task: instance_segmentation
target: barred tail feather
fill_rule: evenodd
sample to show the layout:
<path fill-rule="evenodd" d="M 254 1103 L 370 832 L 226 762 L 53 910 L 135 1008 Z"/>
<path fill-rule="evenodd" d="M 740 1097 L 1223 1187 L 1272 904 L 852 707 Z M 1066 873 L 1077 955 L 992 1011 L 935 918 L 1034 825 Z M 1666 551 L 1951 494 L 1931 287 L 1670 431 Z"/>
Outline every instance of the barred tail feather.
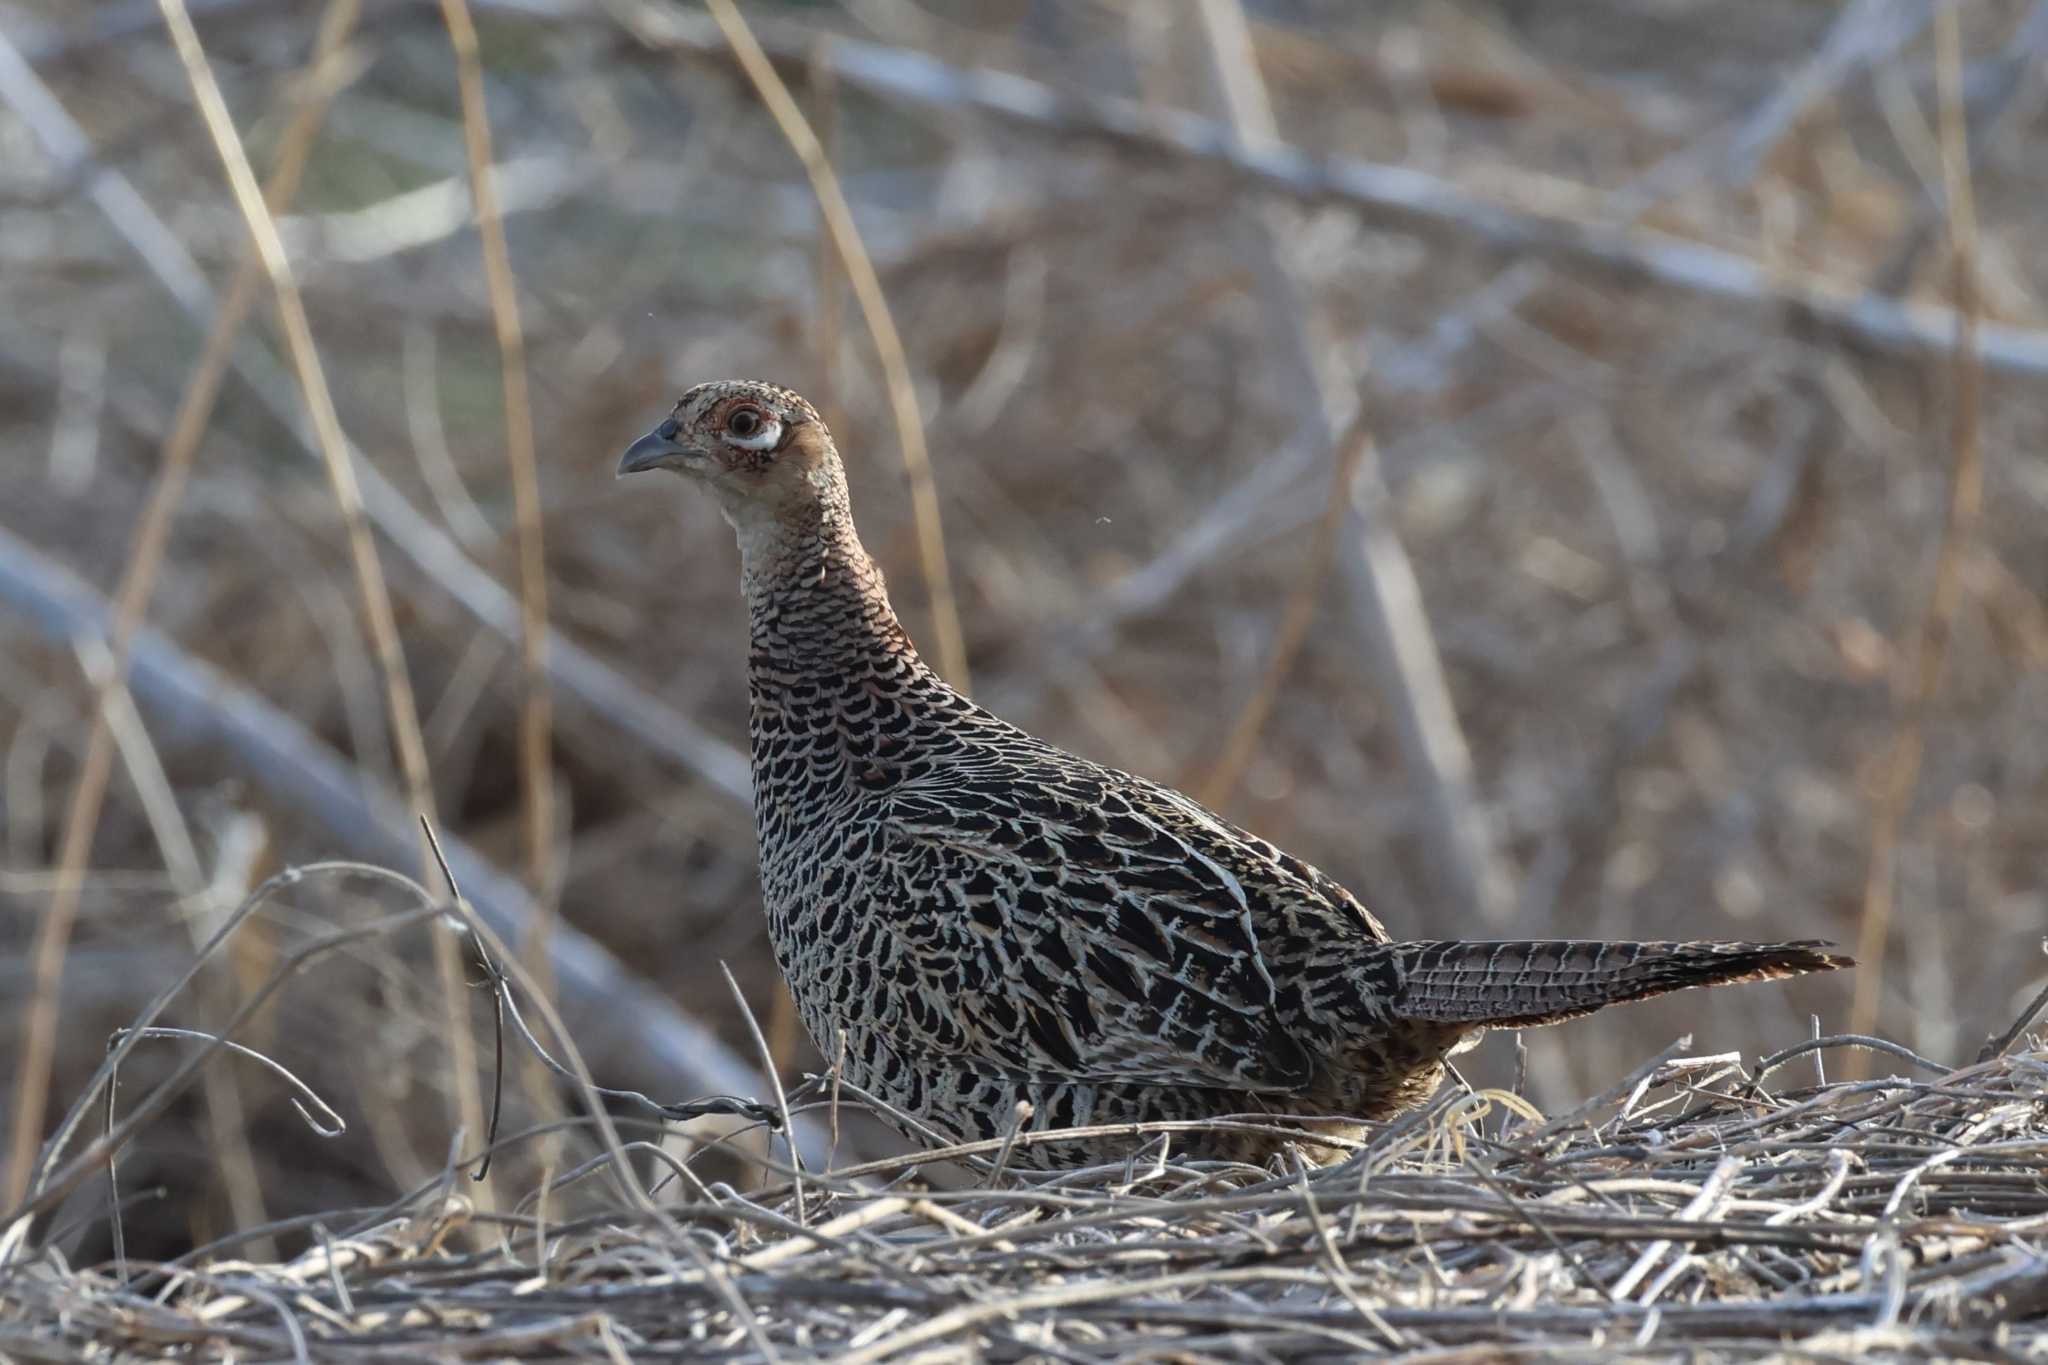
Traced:
<path fill-rule="evenodd" d="M 1420 1021 L 1510 1027 L 1555 1023 L 1615 1004 L 1694 987 L 1778 978 L 1854 966 L 1853 959 L 1830 951 L 1835 945 L 1816 940 L 1769 944 L 1738 942 L 1613 942 L 1556 940 L 1495 942 L 1415 942 L 1396 945 L 1402 983 L 1394 1005 L 1396 1016 Z"/>

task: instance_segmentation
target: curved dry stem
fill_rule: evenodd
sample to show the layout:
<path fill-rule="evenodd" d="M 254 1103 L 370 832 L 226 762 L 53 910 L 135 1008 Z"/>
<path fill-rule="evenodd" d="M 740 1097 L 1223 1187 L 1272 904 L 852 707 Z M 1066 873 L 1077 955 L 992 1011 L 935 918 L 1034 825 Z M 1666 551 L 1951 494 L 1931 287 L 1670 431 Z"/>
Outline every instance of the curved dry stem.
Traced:
<path fill-rule="evenodd" d="M 910 483 L 921 565 L 933 616 L 935 656 L 938 669 L 955 687 L 968 688 L 970 678 L 961 627 L 948 567 L 939 505 L 906 352 L 871 259 L 854 222 L 851 210 L 823 146 L 733 0 L 708 0 L 708 7 L 776 125 L 804 167 L 826 227 L 855 294 L 881 364 L 904 467 Z"/>
<path fill-rule="evenodd" d="M 429 919 L 442 911 L 414 881 L 370 864 L 336 862 L 287 869 L 261 884 L 219 927 L 185 970 L 151 1001 L 103 1060 L 48 1143 L 28 1192 L 0 1222 L 1 1228 L 48 1210 L 177 1097 L 202 1065 L 303 966 L 336 948 Z M 167 1007 L 189 985 L 232 933 L 275 893 L 310 876 L 333 872 L 365 877 L 404 888 L 422 902 L 411 909 L 317 938 L 279 959 L 266 983 L 247 998 L 209 1043 L 192 1051 L 118 1123 L 69 1162 L 57 1163 L 106 1085 Z"/>
<path fill-rule="evenodd" d="M 551 999 L 536 989 L 536 978 L 513 954 L 461 893 L 431 824 L 422 819 L 422 838 L 452 893 L 452 911 L 484 949 L 494 972 L 503 972 L 513 983 L 531 995 L 545 1025 L 554 1036 L 608 1153 L 615 1158 L 617 1179 L 623 1192 L 640 1212 L 659 1212 L 624 1156 L 617 1129 L 600 1096 L 590 1070 Z M 486 1130 L 480 1126 L 470 1130 L 482 1136 Z"/>
<path fill-rule="evenodd" d="M 348 1130 L 345 1119 L 306 1082 L 282 1063 L 259 1050 L 206 1031 L 161 1026 L 116 1030 L 110 1042 L 116 1044 L 133 1032 L 144 1040 L 195 1041 L 213 1044 L 232 1054 L 255 1062 L 285 1083 L 293 1093 L 289 1103 L 316 1135 L 323 1138 L 339 1137 Z"/>

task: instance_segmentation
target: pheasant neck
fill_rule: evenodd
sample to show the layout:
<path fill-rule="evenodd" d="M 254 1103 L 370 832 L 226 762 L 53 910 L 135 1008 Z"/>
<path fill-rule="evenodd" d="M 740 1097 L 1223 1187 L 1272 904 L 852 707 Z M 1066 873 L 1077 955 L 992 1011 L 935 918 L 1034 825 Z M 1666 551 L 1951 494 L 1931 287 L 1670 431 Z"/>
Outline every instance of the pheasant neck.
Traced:
<path fill-rule="evenodd" d="M 751 670 L 756 692 L 778 681 L 823 673 L 844 674 L 868 666 L 891 674 L 907 664 L 923 668 L 887 597 L 881 573 L 860 543 L 843 496 L 761 524 L 739 526 L 743 585 L 750 618 Z"/>

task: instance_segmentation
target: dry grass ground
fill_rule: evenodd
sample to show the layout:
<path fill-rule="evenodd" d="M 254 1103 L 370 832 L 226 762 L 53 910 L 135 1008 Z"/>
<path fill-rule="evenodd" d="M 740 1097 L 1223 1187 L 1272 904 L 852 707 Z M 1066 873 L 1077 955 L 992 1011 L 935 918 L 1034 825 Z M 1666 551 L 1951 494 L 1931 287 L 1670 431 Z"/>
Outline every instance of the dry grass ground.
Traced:
<path fill-rule="evenodd" d="M 110 705 L 104 807 L 79 819 L 105 618 L 61 574 L 118 597 L 213 320 L 244 262 L 250 233 L 156 5 L 33 2 L 1 11 L 0 307 L 0 1041 L 9 1124 L 47 1133 L 126 1026 L 250 889 L 283 866 L 348 855 L 423 874 L 404 805 L 350 802 L 423 784 L 480 909 L 557 921 L 559 999 L 598 1079 L 677 1099 L 759 1083 L 758 1052 L 719 966 L 728 962 L 787 1078 L 822 1065 L 791 1029 L 761 932 L 744 779 L 744 626 L 728 532 L 701 500 L 612 483 L 613 456 L 690 381 L 771 377 L 819 399 L 848 453 L 859 516 L 917 639 L 936 651 L 950 629 L 930 568 L 937 526 L 972 690 L 1001 714 L 1094 757 L 1187 786 L 1355 888 L 1397 932 L 1435 935 L 1828 937 L 1866 951 L 1862 977 L 1698 993 L 1527 1036 L 1525 1092 L 1545 1112 L 1569 1110 L 1677 1037 L 1751 1057 L 1852 1026 L 1963 1067 L 2039 990 L 2048 917 L 2048 431 L 2042 6 L 2017 3 L 1355 5 L 1339 0 L 748 3 L 744 11 L 823 145 L 892 315 L 936 493 L 922 515 L 884 365 L 793 150 L 709 11 L 620 0 L 473 0 L 487 100 L 465 112 L 448 6 L 191 0 L 199 39 L 259 178 L 304 159 L 275 219 L 367 512 L 354 548 L 265 272 L 138 598 L 157 637 L 135 650 L 135 706 Z M 488 994 L 447 990 L 435 964 L 454 937 L 416 923 L 323 952 L 235 1036 L 303 1076 L 351 1130 L 314 1139 L 273 1076 L 216 1058 L 125 1150 L 128 1254 L 150 1261 L 272 1219 L 375 1210 L 434 1179 L 476 1107 L 449 1078 L 490 1070 Z M 409 904 L 390 888 L 317 876 L 263 902 L 161 1023 L 212 1028 L 309 943 Z M 416 772 L 363 604 L 362 544 L 376 548 L 419 726 Z M 1614 1279 L 1528 1222 L 1537 1296 L 1562 1305 Z M 112 1251 L 98 1181 L 35 1230 L 83 1265 Z M 581 1131 L 505 1154 L 497 1204 L 597 1150 Z M 152 1040 L 122 1066 L 123 1105 L 192 1054 Z M 563 1110 L 514 1047 L 512 1127 Z M 1353 411 L 1372 442 L 1320 541 Z M 68 848 L 81 868 L 75 925 L 48 955 Z M 1474 1085 L 1511 1084 L 1517 1054 L 1498 1040 L 1467 1071 Z M 38 1000 L 58 1023 L 46 1085 L 27 1033 Z M 497 163 L 484 234 L 469 206 L 475 157 Z M 1806 1292 L 1843 1265 L 1814 1261 L 1755 1292 Z M 2021 1047 L 1993 1107 L 2041 1089 Z M 880 1237 L 965 1236 L 900 1209 Z M 555 635 L 543 661 L 520 628 L 542 600 Z M 451 1058 L 454 1008 L 474 1024 L 476 1067 Z M 309 1246 L 297 1223 L 254 1250 L 289 1257 Z M 707 1155 L 704 1175 L 748 1187 L 745 1163 Z M 2039 1154 L 2039 1112 L 2000 1131 Z M 485 264 L 501 221 L 510 276 Z"/>
<path fill-rule="evenodd" d="M 2040 1359 L 2048 1344 L 2044 1095 L 2048 1055 L 2034 1051 L 1935 1076 L 1768 1091 L 1757 1085 L 1772 1070 L 1813 1064 L 1798 1047 L 1747 1070 L 1736 1055 L 1653 1059 L 1583 1106 L 1544 1122 L 1502 1091 L 1451 1097 L 1393 1124 L 1339 1166 L 1281 1171 L 1174 1159 L 1174 1132 L 1154 1133 L 1130 1162 L 1056 1177 L 1005 1174 L 1004 1151 L 986 1143 L 783 1177 L 745 1194 L 675 1164 L 599 1158 L 493 1215 L 438 1179 L 377 1210 L 336 1210 L 292 1259 L 247 1258 L 233 1238 L 167 1264 L 73 1270 L 56 1260 L 30 1261 L 5 1281 L 0 1341 L 34 1359 L 75 1351 L 140 1360 L 185 1347 L 266 1358 L 1023 1360 L 1466 1359 Z M 968 1164 L 980 1179 L 931 1188 L 932 1166 Z"/>

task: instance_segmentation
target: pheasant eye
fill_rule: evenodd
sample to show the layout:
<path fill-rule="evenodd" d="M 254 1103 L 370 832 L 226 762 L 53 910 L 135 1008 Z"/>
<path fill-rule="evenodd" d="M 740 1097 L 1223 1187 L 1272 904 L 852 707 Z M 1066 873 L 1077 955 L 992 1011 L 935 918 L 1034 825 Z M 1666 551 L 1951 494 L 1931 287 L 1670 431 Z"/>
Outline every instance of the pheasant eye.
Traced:
<path fill-rule="evenodd" d="M 762 417 L 755 410 L 743 408 L 733 413 L 727 420 L 727 428 L 732 434 L 743 438 L 753 436 L 760 431 L 762 424 Z"/>

